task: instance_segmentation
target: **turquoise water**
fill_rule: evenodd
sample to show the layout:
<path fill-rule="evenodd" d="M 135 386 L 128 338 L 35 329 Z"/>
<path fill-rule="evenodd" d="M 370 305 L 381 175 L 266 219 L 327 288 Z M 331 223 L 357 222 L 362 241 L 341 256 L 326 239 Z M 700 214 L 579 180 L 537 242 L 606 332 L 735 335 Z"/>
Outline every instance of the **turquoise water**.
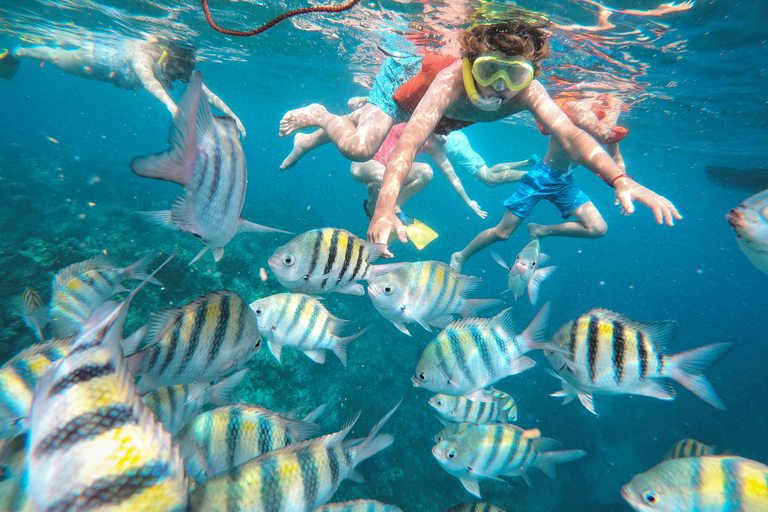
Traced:
<path fill-rule="evenodd" d="M 656 226 L 650 212 L 638 203 L 636 214 L 625 218 L 614 204 L 613 192 L 584 168 L 576 171 L 578 183 L 600 209 L 610 228 L 601 240 L 547 239 L 541 245 L 561 269 L 542 286 L 541 302 L 554 301 L 550 333 L 587 310 L 601 306 L 640 321 L 677 320 L 680 324 L 673 353 L 724 340 L 737 345 L 706 373 L 728 410 L 715 410 L 677 384 L 678 398 L 673 403 L 640 397 L 595 397 L 599 417 L 548 396 L 560 387 L 545 371 L 547 359 L 536 353 L 537 367 L 496 386 L 519 399 L 519 425 L 563 442 L 563 449 L 584 449 L 588 457 L 562 466 L 554 482 L 532 470 L 533 485 L 482 481 L 483 498 L 505 510 L 628 511 L 618 491 L 632 476 L 658 463 L 670 445 L 687 436 L 764 463 L 768 462 L 766 398 L 767 276 L 753 267 L 739 250 L 724 215 L 753 192 L 722 187 L 708 180 L 703 168 L 712 164 L 747 169 L 766 168 L 768 108 L 764 100 L 768 34 L 762 22 L 768 10 L 761 2 L 698 2 L 689 10 L 652 19 L 616 13 L 611 19 L 624 43 L 597 53 L 597 39 L 579 40 L 571 32 L 555 31 L 553 58 L 544 65 L 544 82 L 554 90 L 564 87 L 556 78 L 572 82 L 586 79 L 629 84 L 624 98 L 632 107 L 620 120 L 631 132 L 621 146 L 629 175 L 673 201 L 685 218 L 673 228 Z M 165 288 L 147 287 L 135 301 L 126 330 L 140 326 L 152 310 L 179 305 L 218 288 L 233 289 L 249 302 L 284 290 L 271 274 L 265 283 L 258 276 L 273 251 L 290 237 L 270 234 L 237 234 L 218 265 L 209 253 L 189 268 L 186 263 L 203 247 L 193 236 L 160 230 L 136 212 L 169 208 L 180 187 L 135 176 L 128 165 L 133 157 L 165 149 L 171 115 L 145 91 L 130 91 L 64 74 L 52 66 L 23 61 L 14 80 L 0 82 L 3 105 L 0 127 L 0 311 L 0 362 L 35 341 L 15 312 L 25 287 L 32 286 L 48 301 L 51 277 L 61 268 L 105 251 L 126 266 L 150 250 L 180 253 L 161 273 Z M 436 45 L 459 26 L 460 4 L 365 2 L 346 16 L 307 16 L 246 40 L 220 36 L 207 26 L 197 3 L 29 1 L 0 5 L 0 47 L 85 37 L 159 35 L 194 43 L 206 84 L 238 114 L 249 133 L 243 144 L 251 176 L 243 216 L 248 220 L 298 233 L 331 225 L 364 236 L 368 225 L 361 206 L 366 190 L 348 177 L 349 164 L 330 144 L 312 153 L 291 170 L 277 169 L 291 148 L 291 138 L 278 138 L 277 124 L 285 111 L 318 101 L 337 113 L 347 112 L 346 99 L 363 94 L 383 57 L 375 45 L 406 52 L 416 43 Z M 279 411 L 328 402 L 330 411 L 320 419 L 324 433 L 335 431 L 359 409 L 363 412 L 353 434 L 364 434 L 402 396 L 404 402 L 385 430 L 395 434 L 395 445 L 360 466 L 366 483 L 343 482 L 333 501 L 370 497 L 411 510 L 441 510 L 472 497 L 431 456 L 432 437 L 441 427 L 427 403 L 431 393 L 411 387 L 410 379 L 421 351 L 433 336 L 414 327 L 409 340 L 378 314 L 367 297 L 331 295 L 323 302 L 334 315 L 374 329 L 351 345 L 347 369 L 332 357 L 322 366 L 286 349 L 281 367 L 266 350 L 254 359 L 244 397 Z M 439 174 L 407 207 L 407 212 L 436 229 L 441 237 L 422 251 L 394 244 L 397 261 L 446 260 L 479 232 L 497 222 L 515 185 L 490 189 L 462 174 L 467 193 L 490 213 L 484 221 L 471 214 Z M 524 115 L 513 121 L 473 126 L 465 130 L 474 147 L 490 163 L 525 159 L 532 153 L 544 154 L 547 142 Z M 259 4 L 242 2 L 222 5 L 213 12 L 222 25 L 247 29 L 301 3 Z M 524 2 L 523 6 L 552 14 L 559 24 L 595 24 L 595 7 L 585 2 Z M 485 279 L 477 297 L 494 297 L 506 288 L 506 272 L 484 251 L 471 260 L 462 271 Z M 527 243 L 527 232 L 522 228 L 496 249 L 509 261 Z M 541 204 L 530 219 L 540 224 L 560 221 L 553 205 Z M 514 304 L 520 326 L 532 319 L 535 310 L 523 299 Z M 652 9 L 658 4 L 646 0 L 610 4 L 614 8 Z M 629 59 L 639 62 L 631 72 L 600 57 Z M 654 39 L 636 41 L 623 34 L 631 27 Z M 171 95 L 178 101 L 185 85 L 177 84 Z"/>

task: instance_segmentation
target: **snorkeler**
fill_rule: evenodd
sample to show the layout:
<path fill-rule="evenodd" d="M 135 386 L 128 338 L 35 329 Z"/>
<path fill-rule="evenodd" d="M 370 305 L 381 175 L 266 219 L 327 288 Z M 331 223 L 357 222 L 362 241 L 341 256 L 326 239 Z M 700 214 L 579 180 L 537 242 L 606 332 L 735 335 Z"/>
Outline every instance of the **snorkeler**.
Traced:
<path fill-rule="evenodd" d="M 498 225 L 481 232 L 461 251 L 454 253 L 451 258 L 450 266 L 459 272 L 469 258 L 491 244 L 508 239 L 511 235 L 530 214 L 540 200 L 545 199 L 553 203 L 560 211 L 564 220 L 572 216 L 577 220 L 551 225 L 527 224 L 531 240 L 554 236 L 600 239 L 608 230 L 605 220 L 586 194 L 578 188 L 571 173 L 578 164 L 568 154 L 555 137 L 551 137 L 546 155 L 522 180 L 518 189 L 504 204 L 507 210 Z M 554 100 L 568 116 L 571 121 L 603 145 L 623 174 L 613 179 L 615 181 L 626 175 L 624 161 L 617 144 L 629 133 L 627 129 L 616 125 L 621 108 L 621 100 L 614 95 L 590 93 L 587 97 L 559 96 Z M 536 123 L 543 135 L 550 135 L 543 125 Z"/>
<path fill-rule="evenodd" d="M 173 116 L 178 109 L 166 90 L 172 88 L 172 81 L 187 82 L 196 65 L 195 49 L 187 45 L 180 45 L 173 42 L 151 42 L 134 39 L 126 39 L 121 41 L 88 43 L 73 49 L 69 49 L 40 46 L 26 48 L 16 47 L 9 50 L 0 51 L 0 77 L 9 79 L 14 76 L 21 58 L 31 58 L 43 62 L 50 63 L 66 73 L 90 79 L 111 83 L 123 89 L 145 89 L 164 104 Z M 226 115 L 233 118 L 242 137 L 246 134 L 245 129 L 240 120 L 222 100 L 203 85 L 203 91 L 211 105 Z"/>

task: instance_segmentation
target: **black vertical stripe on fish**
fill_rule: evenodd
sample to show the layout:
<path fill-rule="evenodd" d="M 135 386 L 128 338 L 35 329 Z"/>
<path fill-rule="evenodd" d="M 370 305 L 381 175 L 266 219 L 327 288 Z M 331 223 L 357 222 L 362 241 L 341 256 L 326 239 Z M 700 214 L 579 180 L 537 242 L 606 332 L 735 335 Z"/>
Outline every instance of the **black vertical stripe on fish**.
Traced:
<path fill-rule="evenodd" d="M 160 345 L 156 345 L 147 349 L 149 352 L 149 358 L 146 367 L 145 372 L 150 372 L 154 367 L 158 360 L 162 350 Z"/>
<path fill-rule="evenodd" d="M 505 433 L 505 429 L 496 427 L 494 430 L 494 435 L 493 440 L 491 446 L 491 451 L 489 455 L 488 459 L 486 463 L 486 467 L 491 467 L 498 456 L 499 457 L 502 453 L 502 441 Z"/>
<path fill-rule="evenodd" d="M 340 480 L 340 462 L 337 455 L 333 449 L 327 448 L 326 450 L 327 454 L 330 473 L 331 479 L 331 487 L 335 489 Z"/>
<path fill-rule="evenodd" d="M 657 352 L 657 358 L 658 364 L 657 373 L 660 374 L 663 372 L 665 364 L 665 359 L 666 361 L 665 355 L 659 352 Z"/>
<path fill-rule="evenodd" d="M 343 263 L 337 280 L 337 284 L 339 284 L 344 276 L 348 268 L 351 261 L 354 249 L 357 244 L 355 242 L 353 238 L 348 236 L 347 239 L 347 243 Z"/>
<path fill-rule="evenodd" d="M 576 352 L 578 340 L 578 333 L 579 319 L 578 319 L 572 323 L 570 331 L 570 340 L 569 351 L 571 355 L 571 359 L 575 359 Z"/>
<path fill-rule="evenodd" d="M 362 265 L 364 258 L 364 247 L 362 243 L 354 243 L 357 247 L 357 256 L 355 265 L 353 273 L 351 274 L 348 282 L 351 282 L 356 279 Z"/>
<path fill-rule="evenodd" d="M 466 356 L 462 349 L 459 336 L 454 329 L 446 332 L 450 345 L 451 352 L 454 356 L 457 364 L 461 372 L 468 380 L 469 384 L 474 385 L 475 383 L 475 376 L 470 374 L 467 364 Z"/>
<path fill-rule="evenodd" d="M 493 375 L 493 364 L 492 355 L 489 347 L 488 347 L 483 335 L 481 328 L 473 325 L 468 328 L 469 332 L 476 347 L 480 354 L 483 364 L 488 371 L 489 375 Z"/>
<path fill-rule="evenodd" d="M 443 297 L 444 301 L 440 313 L 434 316 L 441 316 L 453 303 L 458 292 L 458 288 L 456 280 L 452 279 L 450 273 L 446 271 L 444 274 L 444 278 L 439 292 L 437 296 L 438 300 Z M 453 284 L 450 295 L 447 296 L 446 291 L 451 284 Z M 438 265 L 432 265 L 436 269 Z"/>
<path fill-rule="evenodd" d="M 331 236 L 328 253 L 328 258 L 326 264 L 324 268 L 323 275 L 329 274 L 332 268 L 336 258 L 338 250 L 338 242 L 339 238 L 340 230 L 334 229 Z"/>
<path fill-rule="evenodd" d="M 113 282 L 111 275 L 113 273 L 108 271 L 97 269 L 97 271 L 107 284 L 108 286 L 113 287 L 118 283 Z"/>
<path fill-rule="evenodd" d="M 225 436 L 227 452 L 227 468 L 231 468 L 235 466 L 235 457 L 241 433 L 242 421 L 242 410 L 238 407 L 232 407 L 229 412 Z"/>
<path fill-rule="evenodd" d="M 208 184 L 209 190 L 207 191 L 208 199 L 206 203 L 209 207 L 211 205 L 218 189 L 219 184 L 221 177 L 222 159 L 221 140 L 219 136 L 214 137 L 215 143 L 213 149 L 213 176 Z"/>
<path fill-rule="evenodd" d="M 360 277 L 361 280 L 365 278 L 367 274 L 370 269 L 371 265 L 368 261 L 365 261 L 364 266 L 365 264 L 364 269 Z"/>
<path fill-rule="evenodd" d="M 175 352 L 179 343 L 181 322 L 177 321 L 174 326 L 171 332 L 171 336 L 169 342 L 168 350 L 164 361 L 159 371 L 160 374 L 163 374 L 172 362 L 174 358 Z"/>
<path fill-rule="evenodd" d="M 261 506 L 257 509 L 268 511 L 278 511 L 282 509 L 282 504 L 284 496 L 279 470 L 280 457 L 275 457 L 264 461 L 260 466 L 260 480 L 262 489 L 272 491 L 261 495 Z"/>
<path fill-rule="evenodd" d="M 235 170 L 240 169 L 241 165 L 237 149 L 236 143 L 233 139 L 231 131 L 227 129 L 226 133 L 226 137 L 229 144 L 230 153 L 229 156 L 230 167 Z M 236 172 L 233 172 L 230 181 L 228 190 L 224 200 L 224 211 L 229 211 L 230 202 L 234 195 L 235 186 L 240 182 L 240 180 Z"/>
<path fill-rule="evenodd" d="M 648 356 L 646 347 L 645 342 L 645 337 L 642 331 L 637 331 L 638 356 L 640 364 L 639 366 L 640 370 L 640 379 L 644 381 L 648 371 Z"/>
<path fill-rule="evenodd" d="M 299 341 L 299 345 L 300 344 L 304 343 L 309 337 L 313 335 L 315 324 L 316 324 L 320 314 L 320 308 L 314 307 L 306 328 L 303 333 Z"/>
<path fill-rule="evenodd" d="M 234 339 L 240 341 L 243 337 L 245 332 L 248 315 L 252 314 L 251 310 L 246 303 L 238 298 L 235 303 L 238 305 L 238 322 L 236 335 Z"/>
<path fill-rule="evenodd" d="M 613 356 L 614 378 L 617 384 L 621 384 L 624 368 L 624 355 L 625 347 L 624 326 L 620 321 L 613 320 Z"/>
<path fill-rule="evenodd" d="M 34 391 L 36 384 L 36 379 L 32 373 L 32 372 L 27 361 L 22 359 L 14 362 L 11 366 L 14 372 L 29 390 Z"/>
<path fill-rule="evenodd" d="M 257 414 L 257 444 L 259 453 L 262 454 L 272 450 L 272 422 L 262 414 Z"/>
<path fill-rule="evenodd" d="M 52 363 L 62 358 L 64 354 L 63 353 L 60 348 L 51 346 L 40 352 L 40 354 L 47 359 Z"/>
<path fill-rule="evenodd" d="M 285 428 L 284 432 L 283 445 L 286 446 L 296 443 L 292 436 L 289 430 Z"/>
<path fill-rule="evenodd" d="M 126 404 L 119 403 L 100 408 L 95 411 L 87 412 L 78 416 L 61 426 L 57 427 L 54 431 L 43 438 L 34 448 L 35 455 L 39 457 L 49 455 L 57 451 L 65 451 L 80 442 L 100 435 L 113 429 L 121 427 L 127 423 L 136 421 L 132 408 Z"/>
<path fill-rule="evenodd" d="M 499 351 L 508 362 L 509 360 L 509 355 L 507 351 L 507 344 L 505 338 L 499 333 L 494 329 L 492 329 L 491 332 L 497 347 Z"/>
<path fill-rule="evenodd" d="M 296 308 L 289 324 L 286 332 L 291 333 L 299 324 L 302 314 L 303 310 L 308 302 L 308 298 L 305 296 L 301 296 L 299 303 Z M 279 315 L 277 318 L 281 318 Z"/>
<path fill-rule="evenodd" d="M 519 464 L 521 467 L 525 467 L 527 460 L 530 457 L 532 460 L 539 454 L 533 450 L 533 444 L 531 439 L 527 439 L 525 443 L 525 448 L 523 453 L 520 459 Z"/>
<path fill-rule="evenodd" d="M 175 417 L 177 409 L 177 400 L 178 398 L 176 392 L 176 388 L 173 386 L 169 386 L 164 388 L 166 391 L 168 397 L 169 407 L 169 418 L 172 422 Z"/>
<path fill-rule="evenodd" d="M 317 497 L 318 477 L 318 470 L 312 451 L 300 451 L 296 453 L 302 478 L 304 504 L 306 509 L 314 509 L 315 501 Z"/>
<path fill-rule="evenodd" d="M 733 510 L 738 510 L 742 501 L 742 487 L 739 482 L 738 466 L 734 464 L 733 459 L 722 459 L 716 459 L 719 460 L 721 472 L 723 476 L 723 493 L 724 503 L 733 506 Z M 768 481 L 768 476 L 763 479 Z M 749 481 L 748 477 L 743 480 Z M 728 510 L 727 507 L 722 510 Z"/>
<path fill-rule="evenodd" d="M 50 398 L 68 389 L 77 384 L 87 382 L 93 379 L 108 375 L 114 372 L 115 368 L 111 361 L 101 364 L 86 364 L 76 368 L 63 378 L 56 381 L 49 389 L 47 395 Z"/>
<path fill-rule="evenodd" d="M 587 342 L 588 342 L 587 350 L 588 368 L 588 374 L 590 381 L 594 381 L 595 378 L 599 347 L 599 317 L 591 316 L 589 321 Z"/>
<path fill-rule="evenodd" d="M 303 277 L 306 282 L 312 275 L 317 265 L 322 242 L 324 231 L 319 229 L 315 234 L 316 238 L 314 244 L 310 264 L 307 274 Z"/>
<path fill-rule="evenodd" d="M 194 312 L 194 323 L 187 345 L 187 349 L 184 354 L 183 358 L 176 372 L 179 376 L 185 369 L 194 356 L 200 341 L 201 335 L 207 319 L 207 310 L 212 303 L 215 303 L 215 298 L 213 301 L 209 300 L 204 300 L 200 302 Z"/>
<path fill-rule="evenodd" d="M 242 502 L 244 494 L 244 489 L 240 480 L 241 478 L 241 472 L 238 465 L 227 472 L 227 477 L 228 483 L 226 496 L 225 511 L 228 512 L 240 512 L 242 509 Z"/>
<path fill-rule="evenodd" d="M 217 324 L 214 333 L 207 360 L 209 366 L 216 358 L 222 345 L 226 339 L 226 335 L 229 329 L 230 313 L 230 297 L 225 294 L 219 295 L 220 301 L 219 306 L 220 312 Z"/>
<path fill-rule="evenodd" d="M 479 422 L 483 420 L 482 419 L 486 411 L 486 410 L 490 405 L 489 403 L 485 402 L 479 402 L 478 407 L 477 413 L 475 417 L 475 422 Z"/>
<path fill-rule="evenodd" d="M 200 175 L 194 177 L 198 180 L 195 183 L 195 192 L 202 194 L 205 183 L 205 173 L 200 173 Z M 199 156 L 201 161 L 198 162 L 199 166 L 198 168 L 204 169 L 208 169 L 210 164 L 209 156 L 206 152 L 200 152 Z"/>
<path fill-rule="evenodd" d="M 160 461 L 154 461 L 145 465 L 117 475 L 96 479 L 87 487 L 72 493 L 67 497 L 53 503 L 44 510 L 48 512 L 67 512 L 75 510 L 96 510 L 106 506 L 113 507 L 131 499 L 135 495 L 160 483 L 173 474 L 167 463 Z"/>

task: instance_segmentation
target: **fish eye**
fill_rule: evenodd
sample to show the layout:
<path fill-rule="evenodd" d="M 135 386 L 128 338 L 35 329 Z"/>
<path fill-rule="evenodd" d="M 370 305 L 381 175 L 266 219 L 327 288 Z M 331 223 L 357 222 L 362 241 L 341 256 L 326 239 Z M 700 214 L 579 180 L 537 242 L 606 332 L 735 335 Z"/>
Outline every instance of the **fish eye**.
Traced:
<path fill-rule="evenodd" d="M 418 374 L 418 378 L 422 381 L 426 381 L 428 379 L 427 375 L 423 372 L 422 372 Z"/>
<path fill-rule="evenodd" d="M 393 285 L 389 284 L 386 284 L 382 289 L 383 293 L 387 295 L 391 295 L 394 291 L 394 289 Z"/>
<path fill-rule="evenodd" d="M 642 498 L 645 503 L 649 505 L 654 505 L 658 504 L 660 500 L 660 496 L 656 493 L 650 490 L 646 490 L 642 492 Z"/>
<path fill-rule="evenodd" d="M 260 346 L 261 340 L 260 338 L 256 340 L 254 344 L 254 347 L 257 348 Z"/>
<path fill-rule="evenodd" d="M 441 406 L 442 404 L 442 400 L 438 400 L 437 403 L 438 406 Z"/>
<path fill-rule="evenodd" d="M 536 266 L 536 261 L 533 261 L 531 264 L 532 268 L 534 266 Z"/>
<path fill-rule="evenodd" d="M 454 450 L 450 450 L 452 451 L 448 452 L 447 456 L 449 459 L 453 459 L 455 456 L 456 455 Z"/>
<path fill-rule="evenodd" d="M 259 307 L 259 308 L 256 309 L 255 312 L 257 315 L 261 315 L 263 313 L 263 309 Z"/>
<path fill-rule="evenodd" d="M 760 213 L 760 214 L 762 221 L 767 222 L 768 222 L 768 207 L 765 207 Z"/>
<path fill-rule="evenodd" d="M 284 265 L 288 266 L 292 266 L 295 262 L 295 256 L 292 254 L 288 254 L 283 257 L 283 261 Z"/>

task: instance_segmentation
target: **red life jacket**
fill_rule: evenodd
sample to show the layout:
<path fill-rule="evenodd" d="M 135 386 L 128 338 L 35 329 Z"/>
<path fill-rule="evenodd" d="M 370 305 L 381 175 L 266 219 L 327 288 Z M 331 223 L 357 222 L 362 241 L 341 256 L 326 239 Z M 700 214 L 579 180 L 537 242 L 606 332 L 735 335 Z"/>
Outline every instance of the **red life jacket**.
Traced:
<path fill-rule="evenodd" d="M 394 95 L 394 100 L 407 111 L 413 113 L 439 72 L 456 62 L 459 58 L 452 56 L 426 53 L 423 58 L 420 71 L 414 76 L 398 88 Z M 456 120 L 446 117 L 442 117 L 433 131 L 438 134 L 446 135 L 452 131 L 458 130 L 473 124 L 473 121 Z"/>

